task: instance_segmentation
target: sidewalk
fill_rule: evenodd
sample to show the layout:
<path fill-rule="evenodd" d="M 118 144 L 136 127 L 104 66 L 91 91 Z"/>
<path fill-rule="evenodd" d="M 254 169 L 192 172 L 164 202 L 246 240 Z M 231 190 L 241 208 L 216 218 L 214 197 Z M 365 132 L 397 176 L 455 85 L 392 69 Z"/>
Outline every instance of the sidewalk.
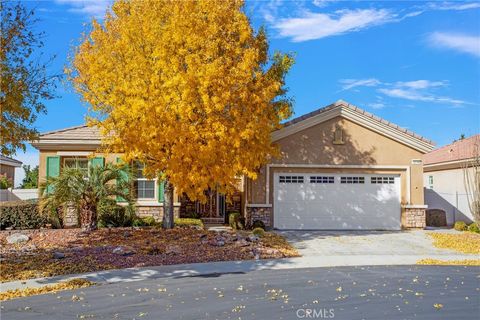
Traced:
<path fill-rule="evenodd" d="M 270 260 L 253 260 L 200 263 L 187 264 L 111 270 L 82 274 L 60 276 L 8 282 L 0 284 L 0 292 L 15 289 L 21 289 L 47 286 L 77 278 L 83 278 L 99 284 L 106 284 L 122 282 L 130 282 L 163 278 L 173 278 L 192 277 L 206 275 L 218 276 L 230 273 L 247 273 L 252 271 L 263 270 L 307 268 L 323 267 L 346 266 L 387 265 L 413 265 L 419 260 L 429 258 L 443 260 L 454 260 L 475 259 L 472 255 L 453 254 L 449 255 L 431 255 L 359 255 L 351 256 L 343 255 L 321 256 L 305 256 L 301 257 Z"/>

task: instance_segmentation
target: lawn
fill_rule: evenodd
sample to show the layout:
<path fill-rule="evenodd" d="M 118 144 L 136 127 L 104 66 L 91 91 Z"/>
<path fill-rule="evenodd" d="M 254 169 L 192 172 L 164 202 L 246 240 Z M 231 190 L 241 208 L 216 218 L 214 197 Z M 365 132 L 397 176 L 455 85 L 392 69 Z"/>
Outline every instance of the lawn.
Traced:
<path fill-rule="evenodd" d="M 257 241 L 248 241 L 249 233 L 244 231 L 232 231 L 216 232 L 187 227 L 168 230 L 154 228 L 124 228 L 100 229 L 87 234 L 78 229 L 36 230 L 29 233 L 30 240 L 22 244 L 6 244 L 6 237 L 13 232 L 0 231 L 0 248 L 1 265 L 0 282 L 51 276 L 89 272 L 112 269 L 128 268 L 202 262 L 275 258 L 298 256 L 298 252 L 282 237 L 276 234 L 267 233 Z"/>

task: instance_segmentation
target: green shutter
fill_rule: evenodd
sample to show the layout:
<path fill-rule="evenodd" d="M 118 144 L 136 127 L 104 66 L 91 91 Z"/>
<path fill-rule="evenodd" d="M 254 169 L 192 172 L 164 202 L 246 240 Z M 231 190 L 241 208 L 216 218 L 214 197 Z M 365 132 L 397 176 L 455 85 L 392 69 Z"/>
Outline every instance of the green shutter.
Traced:
<path fill-rule="evenodd" d="M 92 158 L 88 161 L 90 162 L 90 166 L 98 166 L 103 167 L 104 165 L 104 158 L 102 157 L 94 157 L 96 158 Z"/>
<path fill-rule="evenodd" d="M 122 181 L 128 182 L 128 174 L 126 172 L 122 171 L 122 176 L 121 181 L 124 182 Z M 119 202 L 126 202 L 124 201 L 126 200 L 119 196 L 118 195 L 116 200 Z M 123 162 L 123 161 L 119 156 L 116 160 L 117 164 L 122 164 Z"/>
<path fill-rule="evenodd" d="M 163 180 L 159 180 L 158 183 L 158 202 L 164 202 L 164 188 L 165 182 Z"/>
<path fill-rule="evenodd" d="M 60 173 L 60 158 L 61 157 L 57 156 L 46 157 L 46 176 L 49 177 L 58 177 Z M 52 191 L 52 187 L 48 185 L 46 190 L 48 194 Z"/>

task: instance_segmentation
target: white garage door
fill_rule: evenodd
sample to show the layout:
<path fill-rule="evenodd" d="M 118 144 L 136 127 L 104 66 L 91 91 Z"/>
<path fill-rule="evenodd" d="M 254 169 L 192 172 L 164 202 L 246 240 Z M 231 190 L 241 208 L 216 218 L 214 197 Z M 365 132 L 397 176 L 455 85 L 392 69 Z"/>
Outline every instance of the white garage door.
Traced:
<path fill-rule="evenodd" d="M 400 218 L 401 214 L 400 199 L 400 175 L 392 175 L 362 174 L 282 173 L 274 173 L 274 227 L 280 229 L 367 230 L 399 230 L 401 226 Z"/>

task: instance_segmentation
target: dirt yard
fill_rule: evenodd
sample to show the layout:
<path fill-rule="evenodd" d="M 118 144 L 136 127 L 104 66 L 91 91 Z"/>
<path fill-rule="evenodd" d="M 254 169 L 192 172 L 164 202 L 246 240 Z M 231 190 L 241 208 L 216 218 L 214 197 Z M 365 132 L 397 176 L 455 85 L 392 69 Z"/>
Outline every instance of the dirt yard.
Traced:
<path fill-rule="evenodd" d="M 168 230 L 153 228 L 122 228 L 100 229 L 88 234 L 78 229 L 70 229 L 19 231 L 0 231 L 0 248 L 1 267 L 0 282 L 68 274 L 80 273 L 111 269 L 203 262 L 276 258 L 298 256 L 298 252 L 282 237 L 273 233 L 266 233 L 263 238 L 255 238 L 250 233 L 242 231 L 227 231 L 217 232 L 187 227 Z M 15 244 L 8 244 L 6 238 L 15 233 L 22 233 L 29 237 L 28 241 Z"/>

